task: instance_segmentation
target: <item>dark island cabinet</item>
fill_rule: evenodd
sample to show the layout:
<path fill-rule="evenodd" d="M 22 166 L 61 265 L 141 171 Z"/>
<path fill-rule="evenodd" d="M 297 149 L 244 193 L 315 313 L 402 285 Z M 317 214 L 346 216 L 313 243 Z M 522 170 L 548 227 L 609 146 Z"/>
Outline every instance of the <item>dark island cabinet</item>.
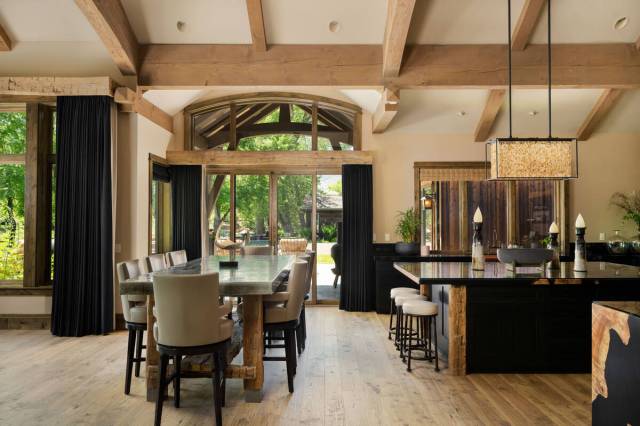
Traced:
<path fill-rule="evenodd" d="M 437 285 L 431 285 L 430 288 L 431 301 L 438 305 L 438 315 L 436 318 L 436 326 L 439 351 L 446 355 L 448 354 L 449 338 L 449 324 L 448 320 L 449 314 L 449 293 L 450 285 Z"/>

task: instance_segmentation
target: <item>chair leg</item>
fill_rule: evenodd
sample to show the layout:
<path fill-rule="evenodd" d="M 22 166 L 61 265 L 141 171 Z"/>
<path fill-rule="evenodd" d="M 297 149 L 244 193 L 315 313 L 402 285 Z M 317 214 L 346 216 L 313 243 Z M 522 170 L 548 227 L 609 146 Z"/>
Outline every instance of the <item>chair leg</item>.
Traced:
<path fill-rule="evenodd" d="M 394 306 L 393 299 L 390 299 L 390 313 L 389 324 L 388 335 L 388 339 L 391 340 L 392 324 L 393 324 L 392 319 L 393 321 L 394 311 Z"/>
<path fill-rule="evenodd" d="M 300 356 L 302 352 L 302 345 L 301 347 L 302 339 L 302 332 L 301 321 L 299 321 L 299 323 L 295 330 L 297 352 L 298 356 Z"/>
<path fill-rule="evenodd" d="M 293 343 L 292 332 L 291 330 L 285 330 L 285 353 L 287 373 L 288 387 L 290 393 L 294 393 L 294 370 L 293 363 L 295 359 L 295 354 L 292 343 Z"/>
<path fill-rule="evenodd" d="M 307 335 L 306 322 L 306 310 L 304 304 L 303 304 L 301 316 L 302 322 L 302 345 L 303 352 L 306 347 L 306 339 Z"/>
<path fill-rule="evenodd" d="M 174 378 L 174 406 L 179 409 L 180 406 L 180 397 L 181 375 L 181 360 L 182 356 L 179 355 L 174 358 L 175 375 Z"/>
<path fill-rule="evenodd" d="M 143 340 L 143 334 L 144 330 L 143 329 L 139 329 L 137 330 L 136 331 L 136 338 L 137 342 L 136 347 L 136 358 L 137 360 L 135 364 L 135 376 L 138 377 L 140 376 L 140 366 L 141 362 L 140 360 L 142 356 Z"/>
<path fill-rule="evenodd" d="M 217 352 L 213 354 L 214 365 L 213 384 L 214 405 L 216 425 L 221 426 L 222 424 L 222 417 L 221 410 L 222 402 L 221 393 L 222 389 L 221 384 L 221 370 L 222 368 L 221 363 L 220 354 L 221 353 Z"/>
<path fill-rule="evenodd" d="M 135 330 L 129 328 L 128 333 L 127 358 L 126 364 L 125 387 L 125 394 L 128 395 L 130 394 L 131 378 L 133 363 L 136 334 Z"/>
<path fill-rule="evenodd" d="M 412 348 L 411 335 L 411 331 L 413 327 L 413 316 L 411 315 L 407 315 L 408 321 L 409 321 L 409 325 L 408 329 L 409 331 L 409 335 L 408 339 L 409 339 L 407 347 L 408 351 L 407 371 L 410 372 L 411 370 Z"/>
<path fill-rule="evenodd" d="M 435 371 L 437 372 L 439 371 L 438 360 L 438 356 L 437 335 L 437 328 L 436 324 L 435 317 L 431 317 L 430 320 L 433 325 L 434 333 L 434 345 L 435 365 Z"/>
<path fill-rule="evenodd" d="M 164 396 L 166 388 L 166 374 L 169 357 L 166 355 L 161 354 L 160 359 L 159 385 L 157 398 L 156 403 L 154 426 L 160 426 L 161 422 L 162 411 L 163 405 Z"/>

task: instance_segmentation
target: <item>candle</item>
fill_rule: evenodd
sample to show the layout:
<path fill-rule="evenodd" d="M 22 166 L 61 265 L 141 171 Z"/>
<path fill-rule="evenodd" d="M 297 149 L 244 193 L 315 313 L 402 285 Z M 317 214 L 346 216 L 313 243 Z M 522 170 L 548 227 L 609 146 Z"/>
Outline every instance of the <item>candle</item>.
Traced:
<path fill-rule="evenodd" d="M 580 214 L 579 214 L 576 220 L 575 225 L 576 228 L 586 228 L 586 225 L 583 216 Z"/>
<path fill-rule="evenodd" d="M 478 207 L 475 212 L 473 218 L 473 222 L 476 223 L 482 223 L 483 221 L 482 213 L 481 212 L 479 208 L 480 207 Z"/>
<path fill-rule="evenodd" d="M 549 233 L 555 233 L 555 234 L 559 233 L 559 229 L 557 224 L 555 223 L 557 222 L 553 222 L 550 227 L 549 229 Z"/>

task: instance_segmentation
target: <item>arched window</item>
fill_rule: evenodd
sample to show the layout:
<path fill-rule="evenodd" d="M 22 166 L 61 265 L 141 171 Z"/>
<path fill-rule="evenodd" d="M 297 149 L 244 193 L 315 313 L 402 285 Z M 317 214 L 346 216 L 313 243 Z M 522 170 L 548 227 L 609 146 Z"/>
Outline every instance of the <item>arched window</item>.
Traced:
<path fill-rule="evenodd" d="M 360 149 L 360 132 L 355 130 L 359 128 L 361 113 L 360 107 L 332 99 L 301 94 L 263 93 L 262 94 L 244 95 L 211 100 L 193 105 L 185 109 L 185 150 L 206 150 L 211 149 L 249 151 L 301 151 L 316 150 L 323 151 Z"/>

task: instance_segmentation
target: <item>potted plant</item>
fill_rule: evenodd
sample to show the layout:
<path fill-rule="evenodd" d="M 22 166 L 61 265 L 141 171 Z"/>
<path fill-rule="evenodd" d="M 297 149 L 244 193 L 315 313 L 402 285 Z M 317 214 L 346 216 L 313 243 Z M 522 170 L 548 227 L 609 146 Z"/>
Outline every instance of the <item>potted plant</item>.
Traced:
<path fill-rule="evenodd" d="M 398 219 L 395 231 L 401 237 L 402 241 L 396 243 L 395 248 L 396 253 L 403 255 L 414 255 L 419 254 L 420 250 L 419 242 L 420 220 L 414 208 L 412 208 L 398 212 Z"/>
<path fill-rule="evenodd" d="M 638 232 L 631 242 L 631 247 L 636 253 L 640 253 L 640 192 L 634 191 L 629 194 L 618 192 L 613 194 L 610 201 L 612 205 L 620 208 L 625 213 L 623 217 L 624 221 L 630 221 L 634 223 Z"/>

